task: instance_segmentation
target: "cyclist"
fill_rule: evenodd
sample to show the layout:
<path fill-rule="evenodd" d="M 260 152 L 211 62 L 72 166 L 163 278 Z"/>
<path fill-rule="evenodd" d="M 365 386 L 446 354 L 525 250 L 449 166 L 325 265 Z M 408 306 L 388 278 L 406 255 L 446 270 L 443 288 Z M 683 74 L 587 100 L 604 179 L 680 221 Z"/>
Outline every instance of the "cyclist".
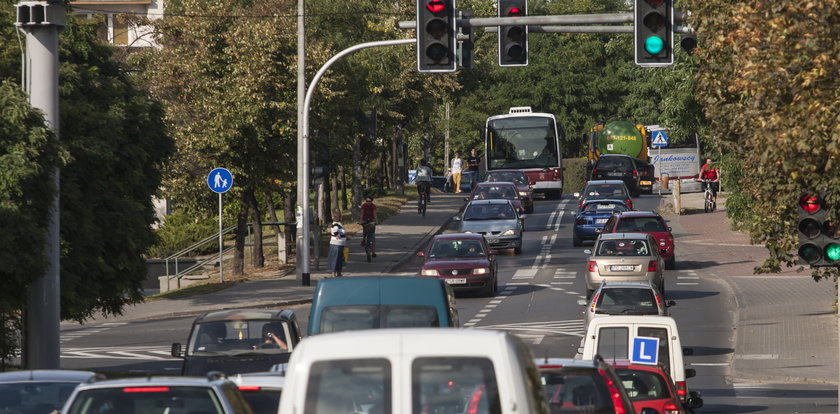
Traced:
<path fill-rule="evenodd" d="M 430 203 L 430 191 L 432 180 L 432 176 L 433 174 L 431 168 L 427 164 L 427 159 L 420 159 L 420 166 L 418 166 L 415 181 L 417 188 L 418 192 L 418 196 L 423 193 L 423 189 L 425 189 L 426 199 L 426 204 Z"/>
<path fill-rule="evenodd" d="M 706 163 L 702 166 L 699 174 L 698 175 L 698 180 L 703 181 L 704 189 L 707 184 L 712 192 L 713 201 L 716 203 L 716 197 L 719 190 L 719 169 L 712 164 L 711 158 L 707 158 Z"/>
<path fill-rule="evenodd" d="M 363 234 L 364 236 L 361 243 L 362 247 L 365 247 L 365 238 L 369 238 L 371 246 L 371 256 L 376 258 L 375 247 L 375 226 L 377 222 L 376 206 L 373 202 L 373 197 L 367 196 L 361 206 L 360 224 L 363 226 Z"/>

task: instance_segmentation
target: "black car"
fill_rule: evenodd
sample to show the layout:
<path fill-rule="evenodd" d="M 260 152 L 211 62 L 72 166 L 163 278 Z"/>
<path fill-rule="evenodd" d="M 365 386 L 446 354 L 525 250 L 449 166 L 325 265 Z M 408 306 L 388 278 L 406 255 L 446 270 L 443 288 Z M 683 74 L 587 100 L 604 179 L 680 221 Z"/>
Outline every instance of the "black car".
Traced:
<path fill-rule="evenodd" d="M 598 159 L 592 169 L 590 180 L 622 180 L 625 184 L 633 197 L 637 197 L 640 193 L 639 179 L 639 168 L 636 164 L 635 159 L 627 155 L 615 154 L 603 154 Z"/>
<path fill-rule="evenodd" d="M 655 166 L 652 164 L 644 160 L 634 158 L 634 162 L 638 168 L 640 192 L 644 194 L 652 194 L 652 190 L 655 179 Z"/>
<path fill-rule="evenodd" d="M 173 343 L 171 352 L 172 356 L 184 359 L 181 375 L 196 376 L 204 376 L 210 371 L 220 371 L 228 374 L 267 371 L 275 364 L 287 363 L 294 348 L 302 339 L 295 313 L 291 310 L 245 309 L 207 312 L 197 317 L 193 323 L 186 349 L 182 351 L 180 343 Z"/>
<path fill-rule="evenodd" d="M 631 413 L 635 412 L 631 399 L 619 378 L 612 367 L 598 355 L 592 360 L 585 360 L 558 358 L 548 358 L 535 360 L 541 375 L 545 396 L 548 400 L 551 413 L 589 413 L 608 414 Z"/>

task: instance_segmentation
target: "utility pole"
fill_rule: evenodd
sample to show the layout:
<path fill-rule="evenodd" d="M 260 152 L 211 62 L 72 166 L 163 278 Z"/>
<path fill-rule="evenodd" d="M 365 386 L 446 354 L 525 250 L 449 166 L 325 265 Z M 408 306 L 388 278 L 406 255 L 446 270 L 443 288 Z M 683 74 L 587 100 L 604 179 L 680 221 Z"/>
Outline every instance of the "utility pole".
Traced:
<path fill-rule="evenodd" d="M 296 280 L 305 286 L 310 286 L 309 263 L 309 231 L 309 224 L 303 221 L 309 218 L 308 194 L 302 193 L 309 190 L 308 182 L 305 186 L 300 185 L 304 180 L 308 180 L 308 171 L 303 170 L 309 166 L 304 160 L 304 148 L 308 153 L 308 146 L 304 144 L 304 103 L 306 91 L 305 78 L 305 31 L 304 22 L 305 0 L 298 0 L 297 9 L 297 100 L 298 107 L 297 132 L 297 179 L 298 183 L 297 190 L 297 225 Z"/>
<path fill-rule="evenodd" d="M 450 107 L 448 101 L 445 105 L 445 126 L 444 149 L 444 167 L 443 172 L 445 176 L 449 169 L 449 153 L 450 155 L 449 146 L 449 129 Z"/>
<path fill-rule="evenodd" d="M 50 173 L 55 193 L 51 203 L 44 249 L 48 264 L 45 273 L 35 279 L 29 289 L 26 308 L 24 314 L 23 364 L 26 369 L 60 369 L 60 247 L 59 172 L 56 168 Z M 64 5 L 57 1 L 24 1 L 16 5 L 17 17 L 15 25 L 26 33 L 26 73 L 24 88 L 29 96 L 31 106 L 43 112 L 47 127 L 59 138 L 58 46 L 58 37 L 66 22 Z"/>

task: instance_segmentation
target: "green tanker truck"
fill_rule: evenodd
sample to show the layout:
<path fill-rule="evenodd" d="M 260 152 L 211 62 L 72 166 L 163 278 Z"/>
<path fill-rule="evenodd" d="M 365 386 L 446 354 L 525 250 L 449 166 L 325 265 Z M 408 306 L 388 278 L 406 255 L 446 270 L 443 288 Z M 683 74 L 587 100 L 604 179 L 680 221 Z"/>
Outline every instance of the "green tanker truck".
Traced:
<path fill-rule="evenodd" d="M 647 135 L 644 125 L 636 125 L 627 121 L 612 121 L 608 123 L 596 125 L 589 130 L 585 137 L 588 142 L 588 157 L 592 165 L 601 154 L 623 154 L 649 162 Z"/>

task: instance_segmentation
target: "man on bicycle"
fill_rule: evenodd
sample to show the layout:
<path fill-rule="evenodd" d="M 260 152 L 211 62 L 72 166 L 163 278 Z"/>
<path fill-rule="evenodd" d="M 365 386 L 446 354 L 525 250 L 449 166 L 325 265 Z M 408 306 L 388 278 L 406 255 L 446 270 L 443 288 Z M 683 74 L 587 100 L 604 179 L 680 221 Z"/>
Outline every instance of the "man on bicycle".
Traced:
<path fill-rule="evenodd" d="M 376 206 L 373 202 L 373 197 L 367 196 L 361 206 L 360 224 L 363 226 L 363 232 L 362 247 L 365 247 L 365 243 L 369 241 L 371 248 L 371 256 L 376 258 L 375 247 L 375 226 L 377 222 Z"/>
<path fill-rule="evenodd" d="M 432 172 L 431 168 L 427 164 L 426 159 L 420 159 L 420 166 L 418 166 L 415 181 L 417 188 L 419 197 L 425 191 L 427 205 L 430 201 L 430 191 L 432 180 Z"/>
<path fill-rule="evenodd" d="M 719 190 L 719 170 L 716 166 L 712 165 L 712 161 L 711 158 L 707 158 L 706 163 L 702 166 L 697 180 L 703 181 L 704 189 L 707 184 L 712 192 L 713 202 L 716 202 L 716 197 Z"/>

